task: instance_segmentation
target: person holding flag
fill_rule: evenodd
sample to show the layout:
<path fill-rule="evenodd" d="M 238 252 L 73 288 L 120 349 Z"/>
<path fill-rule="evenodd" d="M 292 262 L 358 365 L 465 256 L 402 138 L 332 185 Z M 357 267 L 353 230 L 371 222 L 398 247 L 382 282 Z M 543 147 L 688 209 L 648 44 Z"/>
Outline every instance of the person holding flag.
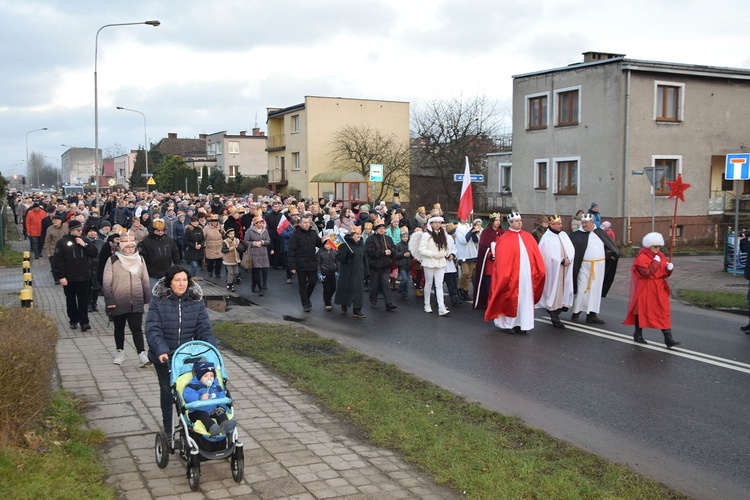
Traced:
<path fill-rule="evenodd" d="M 344 243 L 338 247 L 336 258 L 340 265 L 339 270 L 340 274 L 336 292 L 334 302 L 341 306 L 341 311 L 345 314 L 349 307 L 353 307 L 353 318 L 366 318 L 361 309 L 364 303 L 364 283 L 365 273 L 368 268 L 368 261 L 364 243 L 362 239 L 361 226 L 354 226 L 351 233 L 344 236 Z"/>
<path fill-rule="evenodd" d="M 465 172 L 463 177 L 459 205 L 457 215 L 460 220 L 468 220 L 473 212 L 473 194 L 472 190 L 470 169 L 468 157 L 464 157 L 466 161 L 465 166 Z"/>
<path fill-rule="evenodd" d="M 281 237 L 284 227 L 282 227 L 286 218 L 281 211 L 282 206 L 281 201 L 275 199 L 271 206 L 271 211 L 265 215 L 266 226 L 269 230 L 269 236 L 272 244 L 268 248 L 270 265 L 275 269 L 279 269 L 283 268 L 282 258 L 283 242 Z M 289 224 L 287 219 L 286 224 Z"/>

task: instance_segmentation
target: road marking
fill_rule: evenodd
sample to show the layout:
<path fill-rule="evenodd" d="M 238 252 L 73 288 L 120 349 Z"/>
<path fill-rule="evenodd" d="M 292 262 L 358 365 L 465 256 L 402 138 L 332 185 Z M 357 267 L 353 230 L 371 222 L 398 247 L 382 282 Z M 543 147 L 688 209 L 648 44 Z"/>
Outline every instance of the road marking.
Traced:
<path fill-rule="evenodd" d="M 645 345 L 637 343 L 633 340 L 632 336 L 595 327 L 567 321 L 563 321 L 567 328 L 592 335 L 613 340 L 646 349 L 649 349 L 685 358 L 744 373 L 750 374 L 750 364 L 685 349 L 677 346 L 667 350 L 666 345 L 652 341 Z M 551 325 L 551 321 L 545 318 L 535 318 L 536 321 Z"/>

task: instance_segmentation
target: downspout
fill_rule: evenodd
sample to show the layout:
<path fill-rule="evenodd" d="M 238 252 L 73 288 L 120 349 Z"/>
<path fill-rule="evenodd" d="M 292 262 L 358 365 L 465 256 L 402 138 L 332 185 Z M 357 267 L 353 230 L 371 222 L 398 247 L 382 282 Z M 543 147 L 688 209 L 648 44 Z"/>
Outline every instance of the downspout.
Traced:
<path fill-rule="evenodd" d="M 630 94 L 631 72 L 628 68 L 626 75 L 626 90 L 625 103 L 624 126 L 624 142 L 623 165 L 623 188 L 622 213 L 623 217 L 622 238 L 623 243 L 630 244 L 628 238 L 629 230 L 628 232 L 629 219 L 627 215 L 627 187 L 628 175 L 629 153 L 629 114 Z"/>

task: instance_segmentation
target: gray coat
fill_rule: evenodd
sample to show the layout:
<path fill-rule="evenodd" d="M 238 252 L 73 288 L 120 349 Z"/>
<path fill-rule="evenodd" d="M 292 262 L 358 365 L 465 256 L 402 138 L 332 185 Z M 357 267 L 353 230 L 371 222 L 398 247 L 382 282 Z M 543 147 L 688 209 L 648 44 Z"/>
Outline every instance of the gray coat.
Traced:
<path fill-rule="evenodd" d="M 268 248 L 271 244 L 270 236 L 268 230 L 264 228 L 261 232 L 256 231 L 253 226 L 246 231 L 244 241 L 247 246 L 247 251 L 251 252 L 252 262 L 252 268 L 268 268 L 270 265 L 267 246 Z M 261 241 L 261 246 L 257 247 L 253 244 L 258 241 Z"/>

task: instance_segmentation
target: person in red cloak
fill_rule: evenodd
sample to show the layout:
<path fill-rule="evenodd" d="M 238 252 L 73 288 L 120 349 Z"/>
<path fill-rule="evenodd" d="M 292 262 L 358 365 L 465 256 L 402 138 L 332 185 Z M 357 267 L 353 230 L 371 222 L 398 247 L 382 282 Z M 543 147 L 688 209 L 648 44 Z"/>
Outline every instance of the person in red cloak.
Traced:
<path fill-rule="evenodd" d="M 485 313 L 485 321 L 493 320 L 497 327 L 508 333 L 525 333 L 533 328 L 535 305 L 541 298 L 545 282 L 545 264 L 533 234 L 522 230 L 522 216 L 514 210 L 508 216 L 509 230 L 496 239 L 494 251 L 495 262 L 490 287 L 490 292 Z"/>
<path fill-rule="evenodd" d="M 622 324 L 635 326 L 634 341 L 641 344 L 647 344 L 642 333 L 644 327 L 649 328 L 662 329 L 666 346 L 670 348 L 681 344 L 673 339 L 671 329 L 670 288 L 666 280 L 672 273 L 673 265 L 659 249 L 664 245 L 664 238 L 660 233 L 652 232 L 643 237 L 641 249 L 634 260 L 631 273 L 631 284 L 627 318 Z"/>
<path fill-rule="evenodd" d="M 490 286 L 490 282 L 494 265 L 494 259 L 490 250 L 491 244 L 506 231 L 502 227 L 502 214 L 498 213 L 491 213 L 488 225 L 480 234 L 476 264 L 473 278 L 474 296 L 473 307 L 474 309 L 486 307 Z"/>

